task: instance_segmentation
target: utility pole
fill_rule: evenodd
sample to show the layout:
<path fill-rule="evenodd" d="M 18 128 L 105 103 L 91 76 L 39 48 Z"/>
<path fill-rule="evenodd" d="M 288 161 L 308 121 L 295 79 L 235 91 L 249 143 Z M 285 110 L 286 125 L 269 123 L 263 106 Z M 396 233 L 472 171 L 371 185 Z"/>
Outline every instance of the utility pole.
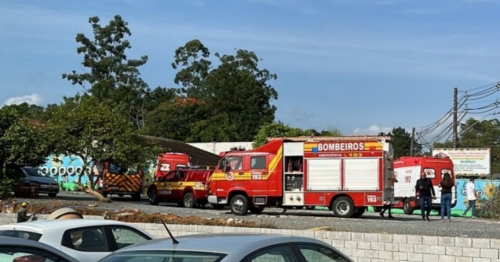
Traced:
<path fill-rule="evenodd" d="M 458 146 L 458 139 L 459 141 L 458 132 L 458 88 L 456 87 L 454 88 L 453 107 L 453 142 L 454 148 L 457 148 Z"/>
<path fill-rule="evenodd" d="M 415 127 L 412 128 L 411 144 L 410 152 L 410 156 L 413 156 L 414 147 L 415 135 Z"/>

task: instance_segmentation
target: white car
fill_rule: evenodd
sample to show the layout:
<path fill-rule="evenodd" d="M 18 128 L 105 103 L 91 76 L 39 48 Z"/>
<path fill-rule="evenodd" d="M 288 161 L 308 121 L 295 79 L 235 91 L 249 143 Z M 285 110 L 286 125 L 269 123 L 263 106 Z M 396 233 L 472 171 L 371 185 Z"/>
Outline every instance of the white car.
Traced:
<path fill-rule="evenodd" d="M 4 225 L 0 226 L 0 236 L 9 237 L 14 237 L 32 240 L 47 244 L 55 248 L 60 250 L 81 262 L 95 262 L 115 251 L 124 247 L 134 244 L 148 241 L 156 238 L 149 233 L 123 222 L 111 220 L 75 219 L 57 220 L 40 220 Z"/>

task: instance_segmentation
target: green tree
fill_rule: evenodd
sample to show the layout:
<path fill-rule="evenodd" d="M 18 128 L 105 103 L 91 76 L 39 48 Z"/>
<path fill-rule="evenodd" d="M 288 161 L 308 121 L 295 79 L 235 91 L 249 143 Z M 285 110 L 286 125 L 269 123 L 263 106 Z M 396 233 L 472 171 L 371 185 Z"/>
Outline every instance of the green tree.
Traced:
<path fill-rule="evenodd" d="M 340 129 L 333 127 L 329 128 L 325 130 L 322 130 L 319 135 L 322 136 L 331 136 L 335 137 L 337 136 L 341 136 L 343 135 Z"/>
<path fill-rule="evenodd" d="M 484 120 L 477 120 L 473 118 L 469 118 L 461 127 L 461 130 L 459 134 L 459 147 L 464 148 L 490 148 L 491 162 L 491 173 L 500 173 L 500 122 L 498 119 Z"/>
<path fill-rule="evenodd" d="M 53 117 L 47 122 L 47 127 L 50 131 L 51 137 L 50 141 L 53 143 L 55 148 L 54 153 L 58 154 L 79 156 L 84 161 L 82 171 L 79 175 L 80 179 L 83 176 L 85 168 L 93 163 L 101 163 L 109 161 L 125 167 L 132 167 L 143 166 L 153 159 L 160 153 L 160 149 L 148 143 L 140 136 L 138 131 L 131 122 L 127 120 L 123 114 L 115 108 L 92 97 L 85 95 L 82 97 L 77 96 L 74 100 L 66 100 L 66 103 L 58 108 Z M 101 195 L 93 190 L 94 186 L 94 179 L 89 177 L 90 184 L 83 185 L 83 190 L 88 193 L 97 197 L 101 200 L 106 200 Z"/>
<path fill-rule="evenodd" d="M 5 106 L 0 109 L 0 198 L 8 197 L 18 179 L 13 173 L 6 172 L 8 167 L 17 167 L 26 165 L 31 166 L 38 166 L 46 161 L 46 157 L 50 154 L 51 146 L 47 141 L 46 137 L 47 133 L 40 122 L 33 118 L 35 116 L 40 116 L 43 110 L 37 107 L 25 104 L 17 105 Z"/>
<path fill-rule="evenodd" d="M 294 128 L 290 126 L 279 121 L 269 123 L 262 125 L 262 126 L 256 135 L 253 140 L 253 147 L 256 148 L 263 145 L 267 143 L 267 139 L 273 137 L 293 137 L 306 135 L 310 135 L 310 133 L 307 133 L 303 130 L 299 128 Z"/>
<path fill-rule="evenodd" d="M 141 132 L 146 135 L 171 139 L 186 142 L 197 142 L 200 140 L 198 134 L 193 132 L 193 127 L 200 118 L 197 115 L 197 111 L 201 103 L 197 99 L 192 98 L 177 97 L 166 102 L 162 103 L 155 109 L 149 112 L 146 116 L 146 120 L 148 123 Z"/>
<path fill-rule="evenodd" d="M 85 93 L 92 95 L 100 103 L 105 102 L 111 104 L 130 119 L 134 123 L 136 127 L 141 128 L 143 124 L 144 116 L 146 112 L 144 107 L 145 97 L 149 90 L 147 84 L 141 79 L 139 68 L 147 63 L 148 57 L 143 55 L 140 59 L 128 59 L 126 51 L 131 48 L 131 43 L 125 38 L 131 35 L 131 31 L 128 27 L 128 23 L 123 20 L 121 16 L 117 15 L 105 26 L 99 25 L 100 19 L 96 16 L 88 18 L 93 30 L 93 40 L 81 33 L 77 34 L 75 41 L 81 45 L 77 48 L 77 53 L 83 55 L 82 66 L 89 71 L 80 73 L 74 70 L 71 73 L 62 75 L 63 79 L 66 79 L 74 85 L 78 84 L 83 87 Z"/>
<path fill-rule="evenodd" d="M 394 159 L 398 158 L 402 156 L 410 156 L 411 150 L 412 138 L 410 133 L 406 131 L 406 129 L 401 127 L 391 129 L 393 130 L 387 135 L 391 136 L 391 141 L 390 141 L 393 146 L 394 150 Z M 422 146 L 416 141 L 414 141 L 413 146 L 413 155 L 420 155 L 422 150 Z"/>
<path fill-rule="evenodd" d="M 211 68 L 210 53 L 207 47 L 199 40 L 195 39 L 188 42 L 183 46 L 176 49 L 174 62 L 172 64 L 173 69 L 179 69 L 174 79 L 175 84 L 182 86 L 180 92 L 190 97 L 201 98 L 201 93 L 206 79 L 210 72 Z"/>
<path fill-rule="evenodd" d="M 268 82 L 278 77 L 266 69 L 259 69 L 259 57 L 253 52 L 238 49 L 234 55 L 221 55 L 216 52 L 215 56 L 219 65 L 213 69 L 209 59 L 210 51 L 198 40 L 193 40 L 176 50 L 176 57 L 173 65 L 174 69 L 182 68 L 176 75 L 175 82 L 182 85 L 181 94 L 198 99 L 202 102 L 197 112 L 199 119 L 193 127 L 193 133 L 199 133 L 201 141 L 249 141 L 255 136 L 262 125 L 273 122 L 276 108 L 270 103 L 277 98 L 277 92 Z"/>

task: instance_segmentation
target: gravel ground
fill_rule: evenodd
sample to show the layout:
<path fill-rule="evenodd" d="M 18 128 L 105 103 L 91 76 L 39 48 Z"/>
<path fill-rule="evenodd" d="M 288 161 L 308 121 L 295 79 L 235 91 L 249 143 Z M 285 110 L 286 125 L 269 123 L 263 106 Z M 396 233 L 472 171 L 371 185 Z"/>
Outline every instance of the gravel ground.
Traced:
<path fill-rule="evenodd" d="M 343 219 L 334 217 L 330 211 L 288 210 L 285 214 L 281 213 L 281 209 L 271 208 L 267 209 L 260 215 L 234 216 L 227 210 L 212 210 L 209 205 L 203 209 L 194 209 L 180 208 L 173 204 L 166 204 L 162 203 L 158 206 L 150 206 L 145 198 L 140 202 L 133 202 L 128 196 L 122 198 L 112 197 L 112 203 L 99 203 L 99 208 L 111 210 L 128 209 L 133 209 L 148 213 L 158 212 L 175 214 L 181 216 L 197 216 L 207 218 L 231 218 L 270 224 L 282 229 L 308 229 L 322 227 L 328 227 L 336 231 L 401 234 L 461 237 L 488 238 L 500 239 L 500 223 L 496 221 L 465 218 L 452 218 L 452 222 L 441 222 L 438 216 L 431 217 L 431 222 L 423 222 L 419 215 L 401 215 L 395 214 L 395 219 L 382 218 L 376 213 L 366 213 L 359 219 Z M 54 199 L 43 196 L 38 199 L 28 199 L 35 205 L 39 202 L 59 200 L 67 202 L 68 206 L 89 206 L 97 203 L 93 198 L 83 193 L 76 193 L 63 192 Z"/>

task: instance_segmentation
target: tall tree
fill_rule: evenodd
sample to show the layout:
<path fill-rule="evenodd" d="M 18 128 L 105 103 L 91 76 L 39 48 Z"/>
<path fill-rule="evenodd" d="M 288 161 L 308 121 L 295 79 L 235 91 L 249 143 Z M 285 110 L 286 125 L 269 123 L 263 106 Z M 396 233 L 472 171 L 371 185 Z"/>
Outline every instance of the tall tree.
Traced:
<path fill-rule="evenodd" d="M 278 77 L 266 69 L 260 69 L 259 64 L 260 58 L 253 52 L 238 49 L 234 55 L 223 55 L 216 53 L 215 57 L 219 65 L 213 68 L 210 59 L 210 51 L 200 40 L 192 40 L 176 50 L 173 68 L 179 70 L 175 78 L 175 83 L 181 85 L 180 93 L 188 97 L 195 98 L 202 103 L 197 111 L 199 118 L 193 128 L 193 133 L 199 133 L 201 141 L 247 141 L 252 139 L 262 124 L 273 122 L 276 108 L 270 103 L 277 98 L 277 91 L 268 83 Z"/>
<path fill-rule="evenodd" d="M 209 49 L 199 40 L 195 39 L 188 42 L 183 46 L 176 49 L 174 59 L 172 66 L 175 69 L 179 69 L 174 79 L 175 84 L 181 85 L 181 93 L 185 94 L 190 97 L 200 98 L 204 82 L 206 78 L 209 74 L 211 69 L 211 61 L 209 60 L 210 54 Z"/>
<path fill-rule="evenodd" d="M 79 177 L 81 178 L 84 174 L 86 167 L 96 163 L 101 163 L 109 161 L 125 167 L 143 166 L 156 157 L 160 153 L 160 149 L 147 143 L 138 133 L 132 123 L 115 108 L 92 97 L 85 95 L 72 100 L 69 100 L 54 113 L 54 117 L 48 121 L 47 126 L 51 134 L 51 138 L 49 142 L 54 144 L 55 148 L 54 153 L 58 154 L 79 156 L 83 161 L 83 167 Z M 95 180 L 89 177 L 89 184 L 82 185 L 82 189 L 86 192 L 97 197 L 101 200 L 106 199 L 93 190 Z"/>
<path fill-rule="evenodd" d="M 148 57 L 143 55 L 140 59 L 128 59 L 126 51 L 131 48 L 131 43 L 125 38 L 131 35 L 131 31 L 128 27 L 128 23 L 123 20 L 121 16 L 117 15 L 105 26 L 101 26 L 99 17 L 95 16 L 89 18 L 89 22 L 93 30 L 93 40 L 81 33 L 77 34 L 76 42 L 81 44 L 77 49 L 77 54 L 83 54 L 82 66 L 89 71 L 79 73 L 75 69 L 71 73 L 62 75 L 63 79 L 66 79 L 74 85 L 78 84 L 83 87 L 84 92 L 94 96 L 97 101 L 101 103 L 105 102 L 113 105 L 114 108 L 118 108 L 124 114 L 140 129 L 142 126 L 145 113 L 144 106 L 144 98 L 148 90 L 148 85 L 141 79 L 139 68 L 147 63 Z"/>
<path fill-rule="evenodd" d="M 405 130 L 407 129 L 400 127 L 396 127 L 398 128 L 393 128 L 389 135 L 391 138 L 391 143 L 394 149 L 394 158 L 398 158 L 402 156 L 410 156 L 411 151 L 412 139 L 411 134 Z M 420 155 L 422 150 L 422 146 L 416 141 L 414 141 L 413 146 L 413 155 Z"/>

